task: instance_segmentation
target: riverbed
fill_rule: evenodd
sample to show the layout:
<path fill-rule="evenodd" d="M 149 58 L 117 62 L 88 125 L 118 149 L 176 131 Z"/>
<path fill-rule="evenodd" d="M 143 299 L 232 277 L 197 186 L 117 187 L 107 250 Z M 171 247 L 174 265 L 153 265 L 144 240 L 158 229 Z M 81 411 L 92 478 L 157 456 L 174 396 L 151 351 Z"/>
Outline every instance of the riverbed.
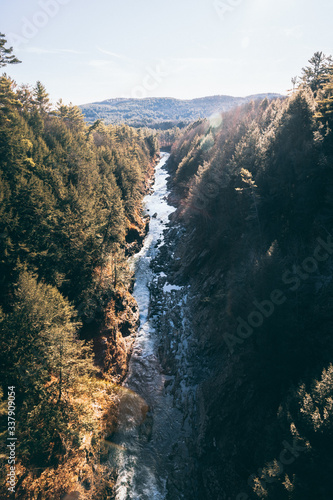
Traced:
<path fill-rule="evenodd" d="M 135 284 L 133 294 L 140 309 L 140 326 L 134 345 L 127 376 L 124 382 L 119 408 L 119 426 L 113 438 L 114 445 L 110 457 L 110 462 L 117 467 L 116 500 L 135 499 L 139 500 L 195 498 L 195 463 L 193 459 L 192 438 L 194 427 L 196 380 L 193 356 L 195 345 L 186 315 L 188 294 L 185 286 L 176 285 L 168 282 L 168 271 L 159 253 L 164 243 L 164 235 L 169 223 L 169 217 L 175 209 L 167 203 L 167 182 L 168 174 L 165 168 L 169 155 L 163 152 L 157 166 L 152 193 L 144 198 L 145 212 L 151 216 L 149 230 L 141 250 L 130 263 L 135 268 Z"/>

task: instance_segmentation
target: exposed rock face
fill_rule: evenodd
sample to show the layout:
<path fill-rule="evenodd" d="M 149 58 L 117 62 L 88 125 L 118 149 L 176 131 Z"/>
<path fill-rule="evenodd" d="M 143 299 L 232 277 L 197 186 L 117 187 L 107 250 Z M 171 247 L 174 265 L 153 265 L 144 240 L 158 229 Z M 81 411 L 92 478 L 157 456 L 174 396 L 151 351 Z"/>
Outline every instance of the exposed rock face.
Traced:
<path fill-rule="evenodd" d="M 151 286 L 151 315 L 155 316 L 160 337 L 160 357 L 166 376 L 176 376 L 171 380 L 167 380 L 168 389 L 174 396 L 175 406 L 180 404 L 188 430 L 187 438 L 183 444 L 175 449 L 171 460 L 176 464 L 175 473 L 171 472 L 168 482 L 169 499 L 176 498 L 177 490 L 182 492 L 182 498 L 196 500 L 203 498 L 210 500 L 228 500 L 234 490 L 234 486 L 239 481 L 232 458 L 235 452 L 231 436 L 234 429 L 234 422 L 230 420 L 234 390 L 236 388 L 246 402 L 251 403 L 251 394 L 246 393 L 246 375 L 239 370 L 238 377 L 234 380 L 234 364 L 238 362 L 234 357 L 231 363 L 226 353 L 221 351 L 222 316 L 217 319 L 222 310 L 223 298 L 219 298 L 220 306 L 216 305 L 215 289 L 225 278 L 220 266 L 214 273 L 205 263 L 205 254 L 195 257 L 182 246 L 184 239 L 184 230 L 174 214 L 159 254 L 153 263 L 154 272 L 161 275 Z M 162 292 L 166 282 L 175 284 L 176 290 L 166 295 Z M 185 388 L 187 395 L 185 399 L 182 394 Z M 223 410 L 223 397 L 227 403 Z M 223 476 L 225 484 L 220 483 Z M 177 291 L 177 285 L 182 289 Z M 234 385 L 229 382 L 232 378 Z"/>
<path fill-rule="evenodd" d="M 160 323 L 161 337 L 161 357 L 167 373 L 179 373 L 176 382 L 171 389 L 176 393 L 182 383 L 182 377 L 186 377 L 185 382 L 192 388 L 194 397 L 193 403 L 184 411 L 191 426 L 191 437 L 186 444 L 187 453 L 183 457 L 183 467 L 179 467 L 178 476 L 169 478 L 183 491 L 186 499 L 197 500 L 202 499 L 226 500 L 230 497 L 225 494 L 221 485 L 221 470 L 217 467 L 219 463 L 223 470 L 229 469 L 230 480 L 232 484 L 235 479 L 232 469 L 229 465 L 230 453 L 230 437 L 223 432 L 228 427 L 229 407 L 224 414 L 220 412 L 220 427 L 216 427 L 212 419 L 216 412 L 216 407 L 220 405 L 221 387 L 225 387 L 227 401 L 232 395 L 232 387 L 228 386 L 228 361 L 217 348 L 218 333 L 216 329 L 216 318 L 211 317 L 212 300 L 214 285 L 222 280 L 220 271 L 210 275 L 204 267 L 199 266 L 198 272 L 188 275 L 188 269 L 194 266 L 193 256 L 182 254 L 181 244 L 184 232 L 174 218 L 165 239 L 165 246 L 161 248 L 160 263 L 167 272 L 167 280 L 172 283 L 183 285 L 186 290 L 187 297 L 181 311 L 176 311 L 175 306 L 167 308 Z M 174 350 L 170 344 L 170 322 L 179 330 L 180 344 L 186 339 L 186 360 L 181 369 L 179 366 L 179 352 L 175 355 Z M 225 365 L 221 373 L 221 364 Z M 157 260 L 156 265 L 158 270 L 159 263 Z"/>
<path fill-rule="evenodd" d="M 167 281 L 184 287 L 187 297 L 180 310 L 178 306 L 182 293 L 175 292 L 158 323 L 161 338 L 160 353 L 163 366 L 167 375 L 176 374 L 176 380 L 170 384 L 170 390 L 175 394 L 176 402 L 179 397 L 180 386 L 189 384 L 194 394 L 193 404 L 183 409 L 191 429 L 191 436 L 186 443 L 186 451 L 175 450 L 175 454 L 183 458 L 175 475 L 171 474 L 169 488 L 178 488 L 185 495 L 181 498 L 195 500 L 229 500 L 235 498 L 244 491 L 248 493 L 248 486 L 244 479 L 243 466 L 249 469 L 249 476 L 253 470 L 253 457 L 247 450 L 253 448 L 253 441 L 261 437 L 261 431 L 270 420 L 271 416 L 260 409 L 255 388 L 250 386 L 241 358 L 241 354 L 235 353 L 231 356 L 225 347 L 222 337 L 228 323 L 226 315 L 228 294 L 220 295 L 221 290 L 228 290 L 229 284 L 222 265 L 213 266 L 205 260 L 205 255 L 194 256 L 184 248 L 184 231 L 175 215 L 170 223 L 159 257 L 154 263 L 154 270 L 158 272 L 164 271 Z M 158 315 L 162 283 L 157 286 L 153 284 L 152 291 L 152 313 Z M 186 357 L 179 363 L 181 352 L 179 347 L 186 339 Z M 173 330 L 179 330 L 179 342 L 170 346 L 170 336 L 174 344 Z M 251 415 L 251 419 L 246 418 L 247 412 Z M 187 237 L 186 242 L 188 249 L 189 241 Z"/>
<path fill-rule="evenodd" d="M 198 272 L 189 274 L 187 270 L 198 264 L 192 255 L 183 253 L 182 242 L 184 231 L 176 217 L 172 217 L 165 235 L 164 243 L 152 265 L 155 277 L 150 286 L 151 295 L 149 315 L 159 335 L 159 357 L 165 378 L 164 391 L 172 396 L 173 404 L 183 416 L 178 430 L 180 438 L 173 448 L 172 453 L 165 459 L 172 464 L 168 477 L 168 499 L 173 500 L 181 493 L 185 500 L 214 499 L 228 499 L 222 491 L 217 463 L 229 470 L 230 482 L 234 483 L 232 468 L 228 464 L 230 450 L 223 439 L 223 434 L 211 420 L 221 395 L 220 389 L 224 383 L 222 374 L 216 379 L 216 371 L 221 359 L 220 353 L 215 351 L 216 344 L 213 338 L 217 336 L 215 320 L 210 317 L 211 303 L 215 284 L 223 279 L 221 272 L 210 274 L 204 267 L 205 255 L 199 256 L 200 264 Z M 131 351 L 139 324 L 139 309 L 133 297 L 128 293 L 120 293 L 114 301 L 109 304 L 106 324 L 95 344 L 105 376 L 119 383 L 123 380 L 126 374 Z M 128 243 L 131 248 L 140 248 L 136 239 L 140 234 L 134 227 L 128 237 Z M 227 410 L 225 415 L 220 415 L 224 426 L 228 425 L 229 414 Z M 146 418 L 144 432 L 150 437 L 149 419 Z M 232 387 L 226 385 L 227 398 L 231 397 Z M 226 360 L 224 369 L 228 370 L 228 364 Z"/>
<path fill-rule="evenodd" d="M 119 289 L 115 298 L 108 305 L 105 315 L 105 320 L 104 325 L 97 336 L 94 337 L 94 349 L 96 362 L 101 368 L 102 375 L 113 380 L 113 382 L 120 383 L 124 378 L 126 374 L 134 340 L 139 326 L 139 310 L 136 302 L 129 290 Z M 136 213 L 132 221 L 127 221 L 127 230 L 125 255 L 129 257 L 137 253 L 141 250 L 144 240 L 149 230 L 150 215 L 143 216 L 141 213 Z M 147 195 L 151 190 L 154 179 L 156 159 L 148 167 L 144 183 L 144 191 Z"/>
<path fill-rule="evenodd" d="M 172 399 L 172 405 L 180 416 L 173 433 L 177 434 L 172 450 L 165 458 L 168 469 L 167 489 L 168 493 L 167 500 L 173 500 L 180 497 L 186 500 L 216 499 L 227 500 L 237 479 L 234 466 L 230 461 L 233 453 L 230 436 L 234 428 L 230 420 L 230 405 L 220 412 L 221 399 L 233 400 L 233 388 L 230 384 L 229 361 L 217 348 L 221 328 L 217 328 L 216 316 L 212 317 L 214 289 L 224 278 L 222 270 L 211 273 L 205 266 L 205 254 L 195 257 L 183 249 L 184 230 L 179 224 L 176 217 L 172 217 L 163 244 L 152 264 L 154 278 L 150 285 L 151 296 L 149 317 L 159 336 L 159 356 L 165 386 L 160 389 Z M 104 375 L 120 382 L 126 374 L 131 349 L 139 322 L 139 313 L 137 305 L 129 293 L 121 293 L 108 307 L 106 328 L 101 332 L 98 342 Z M 150 441 L 153 424 L 149 415 L 144 418 L 141 431 Z M 240 373 L 237 382 L 245 399 L 250 396 L 243 392 L 244 374 Z M 221 474 L 230 484 L 221 485 Z M 187 271 L 197 266 L 197 273 Z"/>
<path fill-rule="evenodd" d="M 133 342 L 139 325 L 139 310 L 136 301 L 128 291 L 123 295 L 119 295 L 116 301 L 112 301 L 109 305 L 106 314 L 106 325 L 97 341 L 102 346 L 102 357 L 103 373 L 111 377 L 116 381 L 121 381 L 125 376 Z"/>
<path fill-rule="evenodd" d="M 150 217 L 146 216 L 140 219 L 135 225 L 131 224 L 128 230 L 126 237 L 126 255 L 131 256 L 139 252 L 142 246 L 144 240 L 149 230 L 149 223 Z"/>

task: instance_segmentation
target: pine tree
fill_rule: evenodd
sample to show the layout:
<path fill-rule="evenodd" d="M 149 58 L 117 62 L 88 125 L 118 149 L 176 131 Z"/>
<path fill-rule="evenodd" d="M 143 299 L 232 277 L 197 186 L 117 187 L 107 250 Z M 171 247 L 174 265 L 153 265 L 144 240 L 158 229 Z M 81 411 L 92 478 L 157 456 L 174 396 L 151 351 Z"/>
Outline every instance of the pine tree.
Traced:
<path fill-rule="evenodd" d="M 33 92 L 36 104 L 38 107 L 40 111 L 45 113 L 49 111 L 50 109 L 50 104 L 49 95 L 46 90 L 45 86 L 39 81 L 37 81 L 36 85 Z"/>
<path fill-rule="evenodd" d="M 21 85 L 17 90 L 17 97 L 19 100 L 25 113 L 30 113 L 33 107 L 34 103 L 34 98 L 33 91 L 30 87 L 29 85 Z"/>
<path fill-rule="evenodd" d="M 0 68 L 5 66 L 9 64 L 15 64 L 22 63 L 11 53 L 13 52 L 13 48 L 12 47 L 8 48 L 6 47 L 7 41 L 4 34 L 0 33 Z"/>
<path fill-rule="evenodd" d="M 77 389 L 83 377 L 93 374 L 95 370 L 93 365 L 91 347 L 78 339 L 76 333 L 79 324 L 75 319 L 75 310 L 55 288 L 38 281 L 36 277 L 24 270 L 20 275 L 15 292 L 16 302 L 12 312 L 6 315 L 0 324 L 0 344 L 1 350 L 0 359 L 1 383 L 17 387 L 17 402 L 20 407 L 20 429 L 23 455 L 27 454 L 31 459 L 38 460 L 42 457 L 44 461 L 53 456 L 55 443 L 73 439 L 80 430 L 79 410 L 73 403 Z M 75 425 L 73 430 L 69 426 L 70 422 Z"/>
<path fill-rule="evenodd" d="M 16 109 L 21 109 L 22 105 L 15 90 L 16 85 L 14 81 L 4 73 L 0 78 L 0 112 L 4 112 L 7 113 L 12 111 Z"/>
<path fill-rule="evenodd" d="M 326 82 L 323 86 L 322 91 L 318 97 L 317 106 L 318 104 L 318 111 L 316 116 L 325 124 L 327 124 L 332 130 L 333 110 L 333 65 L 329 69 L 329 73 L 327 77 Z"/>
<path fill-rule="evenodd" d="M 325 84 L 329 69 L 333 62 L 332 58 L 331 56 L 327 56 L 321 52 L 316 52 L 313 56 L 309 61 L 310 64 L 304 68 L 302 68 L 302 80 L 305 85 L 310 87 L 313 92 L 316 95 L 320 88 Z"/>
<path fill-rule="evenodd" d="M 320 137 L 315 134 L 316 128 L 314 117 L 315 104 L 312 92 L 307 90 L 300 90 L 292 95 L 282 106 L 282 108 L 265 136 L 261 152 L 262 166 L 258 174 L 258 184 L 262 199 L 261 210 L 261 217 L 272 231 L 272 235 L 284 237 L 290 231 L 295 233 L 306 232 L 310 226 L 309 222 L 315 214 L 320 203 L 323 187 L 321 173 L 322 166 L 319 160 L 319 151 Z"/>

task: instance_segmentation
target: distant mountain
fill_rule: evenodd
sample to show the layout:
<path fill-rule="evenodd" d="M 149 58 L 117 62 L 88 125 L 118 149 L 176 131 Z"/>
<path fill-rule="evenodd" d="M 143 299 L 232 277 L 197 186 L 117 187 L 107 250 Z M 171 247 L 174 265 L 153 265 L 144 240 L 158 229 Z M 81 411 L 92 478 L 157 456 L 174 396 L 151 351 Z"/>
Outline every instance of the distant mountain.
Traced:
<path fill-rule="evenodd" d="M 161 128 L 168 128 L 174 125 L 182 125 L 200 118 L 209 117 L 215 113 L 228 110 L 237 106 L 254 100 L 268 98 L 268 99 L 283 98 L 280 94 L 269 93 L 265 94 L 258 94 L 245 97 L 219 96 L 212 96 L 187 100 L 183 100 L 172 98 L 143 98 L 145 99 L 123 98 L 109 99 L 104 101 L 81 105 L 80 107 L 87 121 L 92 123 L 98 119 L 102 119 L 106 124 L 115 123 L 125 123 L 135 126 L 143 126 Z"/>

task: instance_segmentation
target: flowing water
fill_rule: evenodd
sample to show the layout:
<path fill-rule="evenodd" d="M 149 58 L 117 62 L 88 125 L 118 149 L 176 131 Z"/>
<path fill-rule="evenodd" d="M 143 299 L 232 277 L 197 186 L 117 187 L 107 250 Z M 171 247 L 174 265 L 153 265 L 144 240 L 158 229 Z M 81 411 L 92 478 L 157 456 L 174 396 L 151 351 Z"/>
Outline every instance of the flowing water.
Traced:
<path fill-rule="evenodd" d="M 140 326 L 133 350 L 120 402 L 119 426 L 112 440 L 117 446 L 113 448 L 110 460 L 117 465 L 118 473 L 116 488 L 116 500 L 138 499 L 142 500 L 187 498 L 182 491 L 183 467 L 189 470 L 188 463 L 189 453 L 187 440 L 191 434 L 190 416 L 193 412 L 195 385 L 190 379 L 191 365 L 187 360 L 188 334 L 183 309 L 186 302 L 186 289 L 167 283 L 165 273 L 153 271 L 150 265 L 163 241 L 163 233 L 167 226 L 169 215 L 175 210 L 167 202 L 167 172 L 164 167 L 169 155 L 163 152 L 161 159 L 156 168 L 155 181 L 152 194 L 146 196 L 144 202 L 146 211 L 151 217 L 149 231 L 141 251 L 133 259 L 132 263 L 135 267 L 135 285 L 133 294 L 138 303 L 140 311 Z M 158 303 L 158 311 L 151 314 L 151 283 L 159 284 L 160 295 Z M 174 369 L 164 369 L 161 360 L 161 339 L 162 331 L 169 358 Z"/>

